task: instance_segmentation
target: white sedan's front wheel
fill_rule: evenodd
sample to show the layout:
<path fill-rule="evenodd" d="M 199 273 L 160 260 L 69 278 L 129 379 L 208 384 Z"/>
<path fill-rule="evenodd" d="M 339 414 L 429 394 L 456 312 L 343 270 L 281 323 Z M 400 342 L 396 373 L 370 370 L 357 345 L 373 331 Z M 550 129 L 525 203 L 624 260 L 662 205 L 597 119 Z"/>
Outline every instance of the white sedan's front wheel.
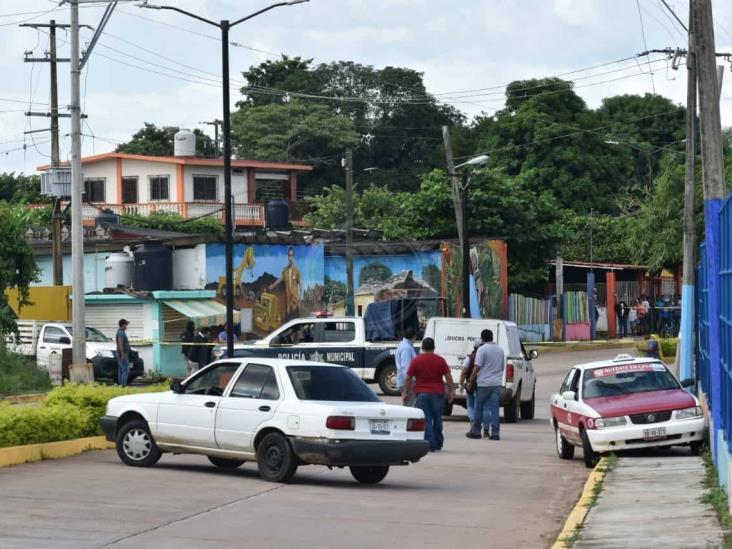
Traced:
<path fill-rule="evenodd" d="M 287 483 L 292 479 L 296 472 L 298 466 L 297 459 L 293 452 L 289 442 L 285 436 L 277 432 L 273 432 L 264 436 L 256 451 L 258 469 L 261 476 L 267 481 Z"/>
<path fill-rule="evenodd" d="M 116 445 L 118 455 L 123 462 L 127 465 L 145 467 L 154 465 L 160 458 L 162 453 L 156 444 L 151 434 L 147 425 L 144 421 L 137 420 L 133 420 L 122 425 L 117 434 Z"/>

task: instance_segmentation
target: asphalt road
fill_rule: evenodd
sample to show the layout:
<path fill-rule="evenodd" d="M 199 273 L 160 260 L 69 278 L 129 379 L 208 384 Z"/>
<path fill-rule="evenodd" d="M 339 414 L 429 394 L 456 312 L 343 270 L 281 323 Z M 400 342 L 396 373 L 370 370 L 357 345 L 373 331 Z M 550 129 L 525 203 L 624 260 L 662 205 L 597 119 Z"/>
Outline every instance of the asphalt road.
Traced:
<path fill-rule="evenodd" d="M 428 456 L 413 466 L 392 468 L 387 479 L 375 487 L 356 484 L 348 471 L 303 466 L 289 486 L 260 481 L 254 464 L 246 464 L 235 472 L 221 471 L 210 465 L 205 457 L 165 455 L 155 467 L 146 469 L 123 466 L 114 451 L 92 452 L 66 459 L 45 461 L 0 470 L 0 548 L 76 548 L 97 547 L 164 548 L 295 547 L 306 548 L 437 547 L 547 547 L 555 540 L 587 477 L 579 452 L 574 462 L 560 461 L 555 454 L 553 434 L 547 422 L 549 393 L 558 388 L 570 364 L 613 356 L 621 350 L 547 353 L 534 362 L 537 373 L 537 420 L 502 426 L 501 442 L 466 439 L 467 420 L 461 408 L 445 423 L 445 450 Z"/>

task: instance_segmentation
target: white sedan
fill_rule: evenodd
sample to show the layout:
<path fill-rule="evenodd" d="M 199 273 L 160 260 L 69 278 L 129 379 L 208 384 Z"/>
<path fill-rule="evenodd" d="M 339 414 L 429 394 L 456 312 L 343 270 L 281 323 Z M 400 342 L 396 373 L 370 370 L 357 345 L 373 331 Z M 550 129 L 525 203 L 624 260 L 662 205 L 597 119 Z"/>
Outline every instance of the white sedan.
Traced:
<path fill-rule="evenodd" d="M 390 466 L 416 462 L 428 452 L 429 444 L 424 439 L 425 422 L 423 412 L 416 408 L 384 404 L 352 369 L 331 364 L 268 358 L 235 358 L 216 361 L 182 382 L 172 384 L 171 391 L 121 396 L 110 400 L 106 412 L 100 423 L 107 439 L 116 443 L 118 455 L 123 462 L 132 466 L 153 466 L 165 452 L 204 454 L 217 467 L 233 469 L 248 461 L 256 461 L 261 476 L 268 481 L 287 482 L 293 477 L 299 465 L 312 464 L 349 468 L 355 479 L 363 483 L 377 483 L 385 478 Z"/>

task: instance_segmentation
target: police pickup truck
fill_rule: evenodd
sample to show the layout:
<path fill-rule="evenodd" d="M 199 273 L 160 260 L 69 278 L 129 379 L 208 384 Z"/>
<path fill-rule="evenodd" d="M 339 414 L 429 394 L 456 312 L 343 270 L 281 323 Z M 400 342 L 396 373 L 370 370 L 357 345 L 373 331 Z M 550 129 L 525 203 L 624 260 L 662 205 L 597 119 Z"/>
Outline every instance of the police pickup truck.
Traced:
<path fill-rule="evenodd" d="M 334 363 L 352 367 L 366 382 L 377 382 L 384 395 L 399 396 L 396 380 L 395 350 L 399 342 L 370 340 L 367 336 L 367 327 L 364 318 L 358 317 L 296 318 L 261 340 L 234 344 L 234 357 L 269 357 Z M 457 387 L 464 358 L 473 350 L 474 343 L 483 329 L 492 329 L 497 344 L 503 348 L 506 358 L 504 369 L 504 389 L 501 398 L 505 421 L 514 422 L 520 418 L 531 419 L 534 415 L 536 377 L 531 360 L 537 357 L 536 351 L 526 353 L 520 341 L 516 323 L 494 319 L 464 319 L 433 317 L 427 321 L 423 336 L 435 339 L 436 352 L 445 358 L 450 367 Z M 454 403 L 466 406 L 466 394 L 457 392 Z M 225 354 L 225 347 L 219 347 L 214 354 L 220 359 Z M 446 416 L 451 413 L 451 405 L 445 409 Z"/>

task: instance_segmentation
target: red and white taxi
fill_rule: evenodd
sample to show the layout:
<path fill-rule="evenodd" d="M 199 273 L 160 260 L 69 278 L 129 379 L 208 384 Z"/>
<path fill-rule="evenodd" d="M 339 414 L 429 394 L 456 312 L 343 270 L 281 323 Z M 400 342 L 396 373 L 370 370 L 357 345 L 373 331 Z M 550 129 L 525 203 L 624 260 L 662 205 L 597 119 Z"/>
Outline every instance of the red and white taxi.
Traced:
<path fill-rule="evenodd" d="M 557 451 L 561 459 L 573 459 L 575 446 L 583 448 L 585 466 L 594 467 L 600 453 L 622 450 L 660 446 L 689 445 L 693 454 L 697 454 L 705 435 L 706 421 L 698 400 L 683 388 L 694 384 L 693 378 L 680 383 L 661 361 L 650 358 L 635 358 L 627 354 L 621 354 L 614 359 L 583 364 L 571 367 L 558 393 L 551 396 L 551 421 L 555 431 Z"/>

